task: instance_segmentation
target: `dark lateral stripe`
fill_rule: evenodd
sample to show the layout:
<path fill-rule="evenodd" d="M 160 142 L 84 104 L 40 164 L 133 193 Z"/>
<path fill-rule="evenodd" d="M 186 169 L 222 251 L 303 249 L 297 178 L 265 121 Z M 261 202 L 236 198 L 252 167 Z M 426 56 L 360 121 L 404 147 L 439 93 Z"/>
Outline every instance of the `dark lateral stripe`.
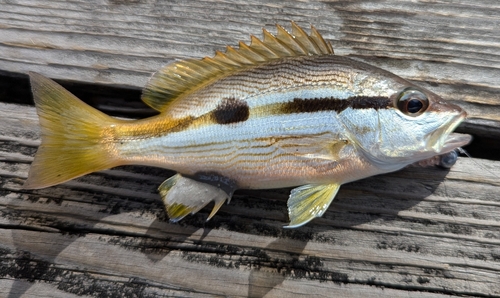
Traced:
<path fill-rule="evenodd" d="M 280 112 L 285 114 L 300 113 L 307 113 L 323 111 L 335 111 L 339 113 L 350 107 L 353 109 L 375 109 L 375 110 L 392 108 L 393 104 L 392 101 L 386 97 L 377 97 L 355 96 L 344 99 L 339 99 L 331 97 L 325 98 L 314 98 L 308 99 L 296 98 L 292 101 L 281 105 Z"/>
<path fill-rule="evenodd" d="M 228 125 L 247 121 L 252 114 L 255 117 L 300 113 L 310 113 L 324 111 L 334 111 L 339 113 L 350 107 L 354 109 L 387 109 L 393 107 L 393 103 L 388 97 L 376 97 L 355 96 L 345 99 L 340 99 L 332 97 L 322 98 L 295 98 L 290 102 L 265 105 L 250 109 L 246 101 L 234 98 L 224 98 L 213 111 L 198 117 L 189 116 L 179 119 L 173 119 L 162 116 L 156 116 L 153 121 L 156 125 L 151 125 L 151 120 L 147 120 L 139 121 L 133 124 L 121 126 L 117 134 L 117 142 L 124 141 L 131 137 L 153 136 L 157 137 L 171 133 L 180 132 L 192 128 L 198 128 L 205 125 L 216 124 Z"/>

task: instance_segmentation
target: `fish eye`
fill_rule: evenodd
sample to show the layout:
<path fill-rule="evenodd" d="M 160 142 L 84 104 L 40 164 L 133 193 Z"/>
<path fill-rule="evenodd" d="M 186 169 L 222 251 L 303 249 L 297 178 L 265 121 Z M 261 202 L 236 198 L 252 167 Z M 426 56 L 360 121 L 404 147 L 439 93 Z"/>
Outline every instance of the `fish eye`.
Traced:
<path fill-rule="evenodd" d="M 421 91 L 417 89 L 413 88 L 407 88 L 401 92 L 397 99 L 397 105 L 398 109 L 406 115 L 411 116 L 417 116 L 422 114 L 427 109 L 429 105 L 429 101 L 426 95 Z"/>

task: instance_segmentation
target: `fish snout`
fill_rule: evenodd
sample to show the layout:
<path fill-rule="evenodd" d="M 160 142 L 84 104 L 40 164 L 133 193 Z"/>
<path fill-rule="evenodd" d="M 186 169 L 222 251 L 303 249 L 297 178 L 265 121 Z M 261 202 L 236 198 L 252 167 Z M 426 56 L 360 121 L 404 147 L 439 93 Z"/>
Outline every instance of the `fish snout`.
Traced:
<path fill-rule="evenodd" d="M 449 115 L 459 115 L 462 120 L 466 118 L 467 116 L 467 112 L 461 107 L 453 103 L 446 101 L 438 96 L 438 99 L 434 101 L 435 103 L 436 104 L 431 104 L 429 108 L 429 111 L 446 114 Z"/>

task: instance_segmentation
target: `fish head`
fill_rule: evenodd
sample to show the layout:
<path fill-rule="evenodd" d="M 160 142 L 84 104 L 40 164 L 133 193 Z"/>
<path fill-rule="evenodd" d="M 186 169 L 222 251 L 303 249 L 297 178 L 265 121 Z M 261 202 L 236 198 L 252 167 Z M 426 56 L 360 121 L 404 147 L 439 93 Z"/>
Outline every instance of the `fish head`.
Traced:
<path fill-rule="evenodd" d="M 453 133 L 454 129 L 466 118 L 467 114 L 462 108 L 447 101 L 430 91 L 416 86 L 400 78 L 385 80 L 383 93 L 384 98 L 388 99 L 386 107 L 375 106 L 375 108 L 351 109 L 352 114 L 347 122 L 347 127 L 354 139 L 354 142 L 365 157 L 373 164 L 383 171 L 392 171 L 418 161 L 449 152 L 459 147 L 467 145 L 471 140 L 471 135 Z"/>

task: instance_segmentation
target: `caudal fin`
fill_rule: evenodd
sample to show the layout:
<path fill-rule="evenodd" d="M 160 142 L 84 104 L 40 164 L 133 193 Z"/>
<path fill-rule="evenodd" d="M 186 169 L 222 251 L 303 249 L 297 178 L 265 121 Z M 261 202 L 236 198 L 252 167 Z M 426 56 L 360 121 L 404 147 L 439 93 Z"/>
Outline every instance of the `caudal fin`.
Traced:
<path fill-rule="evenodd" d="M 112 167 L 118 165 L 118 160 L 109 148 L 112 147 L 112 137 L 110 129 L 111 125 L 120 121 L 110 117 L 87 105 L 55 82 L 37 73 L 29 73 L 33 95 L 40 120 L 42 141 L 30 169 L 28 178 L 23 187 L 31 190 L 55 185 L 88 173 Z"/>

